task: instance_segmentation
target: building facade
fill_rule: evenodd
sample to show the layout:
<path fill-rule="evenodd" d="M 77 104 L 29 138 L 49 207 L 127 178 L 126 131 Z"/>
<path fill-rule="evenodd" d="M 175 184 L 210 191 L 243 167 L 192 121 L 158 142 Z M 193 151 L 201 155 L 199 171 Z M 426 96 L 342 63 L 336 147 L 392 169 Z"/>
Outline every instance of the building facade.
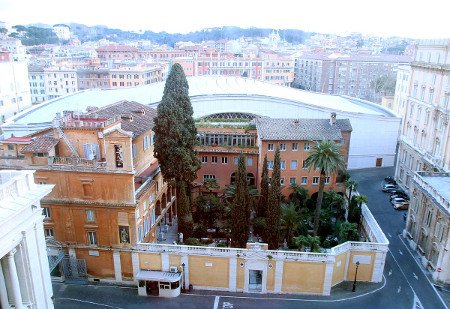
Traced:
<path fill-rule="evenodd" d="M 40 308 L 44 309 L 53 308 L 53 295 L 46 245 L 44 235 L 42 209 L 39 201 L 52 191 L 53 186 L 49 185 L 34 184 L 33 171 L 1 170 L 0 175 L 0 298 L 0 308 Z"/>
<path fill-rule="evenodd" d="M 414 60 L 411 64 L 411 69 L 409 85 L 409 90 L 403 115 L 396 169 L 396 177 L 401 186 L 407 189 L 411 189 L 411 184 L 415 171 L 443 171 L 448 172 L 450 168 L 450 127 L 449 123 L 450 111 L 450 42 L 446 40 L 433 40 L 429 41 L 422 41 L 416 46 Z"/>
<path fill-rule="evenodd" d="M 408 240 L 411 247 L 419 252 L 423 266 L 427 268 L 432 274 L 433 279 L 437 282 L 447 284 L 450 282 L 450 257 L 449 253 L 450 243 L 449 231 L 450 223 L 450 173 L 416 172 L 411 183 L 412 196 L 411 205 L 409 209 L 404 235 Z"/>
<path fill-rule="evenodd" d="M 370 55 L 354 54 L 350 55 L 334 54 L 308 54 L 306 53 L 298 57 L 296 61 L 295 83 L 303 89 L 318 92 L 341 95 L 346 95 L 363 99 L 379 103 L 382 96 L 387 94 L 378 94 L 374 92 L 373 85 L 379 77 L 383 77 L 395 80 L 397 73 L 397 66 L 410 63 L 411 59 L 407 56 L 389 55 Z"/>
<path fill-rule="evenodd" d="M 80 115 L 69 112 L 55 119 L 53 127 L 31 136 L 20 138 L 10 138 L 1 142 L 1 168 L 32 168 L 36 170 L 34 177 L 37 183 L 54 184 L 55 188 L 42 202 L 45 217 L 44 221 L 45 235 L 60 244 L 72 261 L 61 268 L 66 268 L 65 276 L 70 275 L 83 278 L 91 278 L 100 277 L 118 281 L 130 279 L 133 275 L 131 269 L 124 266 L 120 280 L 113 274 L 117 256 L 121 256 L 123 261 L 131 261 L 130 248 L 139 242 L 154 242 L 161 231 L 158 225 L 171 223 L 176 212 L 175 192 L 163 181 L 157 161 L 153 156 L 153 119 L 156 114 L 155 110 L 137 103 L 122 101 L 101 109 L 91 109 L 88 113 Z M 77 263 L 82 266 L 73 268 Z"/>
<path fill-rule="evenodd" d="M 10 61 L 0 62 L 0 122 L 3 123 L 8 118 L 30 107 L 31 105 L 31 99 L 27 65 L 25 61 L 16 61 L 8 60 Z"/>

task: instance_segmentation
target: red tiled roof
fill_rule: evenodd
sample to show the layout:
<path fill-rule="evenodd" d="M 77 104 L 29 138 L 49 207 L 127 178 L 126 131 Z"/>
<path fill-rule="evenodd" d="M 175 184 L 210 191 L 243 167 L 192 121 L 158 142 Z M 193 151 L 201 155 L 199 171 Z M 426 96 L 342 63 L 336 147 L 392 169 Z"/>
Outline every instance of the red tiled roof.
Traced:
<path fill-rule="evenodd" d="M 34 138 L 29 145 L 25 146 L 21 151 L 21 153 L 46 153 L 50 151 L 58 142 L 59 140 L 52 137 L 46 136 L 41 136 Z"/>
<path fill-rule="evenodd" d="M 4 142 L 8 143 L 23 142 L 29 142 L 33 139 L 30 137 L 13 137 L 6 139 L 1 142 L 6 143 Z"/>

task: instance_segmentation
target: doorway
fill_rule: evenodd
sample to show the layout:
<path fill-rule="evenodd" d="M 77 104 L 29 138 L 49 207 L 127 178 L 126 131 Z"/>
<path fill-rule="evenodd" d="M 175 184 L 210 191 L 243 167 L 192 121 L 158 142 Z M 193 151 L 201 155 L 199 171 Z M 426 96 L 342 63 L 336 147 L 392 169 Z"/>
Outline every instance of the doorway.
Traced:
<path fill-rule="evenodd" d="M 381 167 L 382 165 L 382 163 L 383 159 L 381 158 L 377 158 L 376 161 L 376 167 Z"/>
<path fill-rule="evenodd" d="M 147 295 L 159 296 L 159 282 L 157 281 L 146 281 L 146 289 Z"/>
<path fill-rule="evenodd" d="M 262 271 L 260 270 L 249 270 L 249 285 L 248 287 L 250 292 L 261 292 L 262 290 Z"/>

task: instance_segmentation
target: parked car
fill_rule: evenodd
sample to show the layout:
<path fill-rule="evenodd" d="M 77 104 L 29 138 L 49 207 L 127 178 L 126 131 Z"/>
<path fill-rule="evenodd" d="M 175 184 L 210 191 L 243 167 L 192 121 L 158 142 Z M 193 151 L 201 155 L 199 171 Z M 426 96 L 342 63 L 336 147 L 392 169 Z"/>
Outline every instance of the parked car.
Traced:
<path fill-rule="evenodd" d="M 409 206 L 409 201 L 405 202 L 397 203 L 394 204 L 394 209 L 399 210 L 408 210 Z"/>
<path fill-rule="evenodd" d="M 407 193 L 401 189 L 397 188 L 398 189 L 393 189 L 389 192 L 392 194 L 402 194 L 407 195 Z"/>
<path fill-rule="evenodd" d="M 393 200 L 391 199 L 399 197 L 402 198 L 409 199 L 408 195 L 400 193 L 395 193 L 397 194 L 391 194 L 390 199 Z"/>
<path fill-rule="evenodd" d="M 391 202 L 394 206 L 397 203 L 408 202 L 410 201 L 404 198 L 397 197 L 397 198 L 392 199 Z"/>
<path fill-rule="evenodd" d="M 397 189 L 397 185 L 389 184 L 385 184 L 384 186 L 383 184 L 382 191 L 385 192 L 389 192 L 389 190 L 396 189 Z"/>
<path fill-rule="evenodd" d="M 394 178 L 390 176 L 386 177 L 385 176 L 384 180 L 386 183 L 395 184 L 397 184 Z"/>

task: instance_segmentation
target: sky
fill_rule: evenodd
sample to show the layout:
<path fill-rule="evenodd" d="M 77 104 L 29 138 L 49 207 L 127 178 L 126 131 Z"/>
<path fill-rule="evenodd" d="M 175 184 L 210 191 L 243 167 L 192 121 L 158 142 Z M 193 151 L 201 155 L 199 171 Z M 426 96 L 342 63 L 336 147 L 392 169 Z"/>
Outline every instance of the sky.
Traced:
<path fill-rule="evenodd" d="M 450 38 L 450 18 L 449 13 L 450 1 L 446 0 L 309 0 L 287 0 L 281 1 L 263 0 L 83 0 L 63 1 L 59 0 L 0 0 L 0 20 L 14 25 L 18 24 L 23 25 L 34 23 L 54 24 L 75 22 L 90 26 L 101 25 L 124 30 L 148 30 L 156 32 L 185 33 L 211 27 L 234 26 L 245 28 L 255 27 L 279 29 L 297 29 L 307 31 L 325 33 L 346 34 L 354 32 L 385 37 L 396 36 L 418 39 Z"/>

